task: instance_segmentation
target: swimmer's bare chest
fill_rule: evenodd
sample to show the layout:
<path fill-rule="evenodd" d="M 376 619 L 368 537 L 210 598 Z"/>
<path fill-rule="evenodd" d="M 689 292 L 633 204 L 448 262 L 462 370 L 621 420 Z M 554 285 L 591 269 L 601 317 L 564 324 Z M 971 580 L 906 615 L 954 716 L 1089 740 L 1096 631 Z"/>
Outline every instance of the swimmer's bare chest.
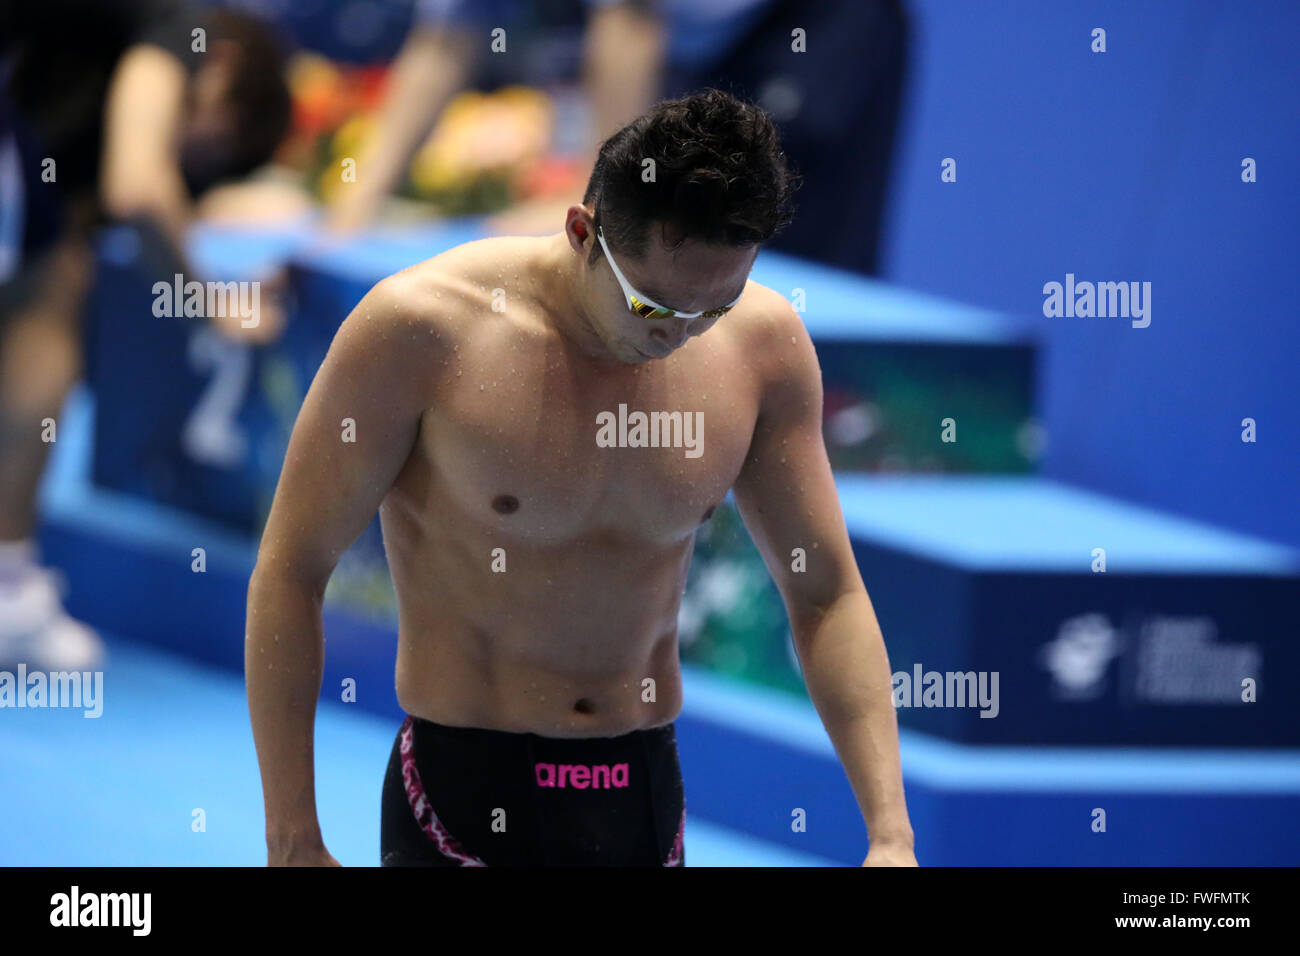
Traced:
<path fill-rule="evenodd" d="M 438 703 L 425 705 L 450 722 L 504 726 L 526 726 L 552 733 L 609 732 L 673 717 L 676 688 L 666 685 L 662 708 L 646 708 L 639 696 L 648 675 L 673 686 L 677 673 L 676 618 L 695 533 L 725 498 L 748 454 L 759 402 L 750 367 L 735 360 L 723 334 L 714 345 L 697 338 L 664 361 L 594 371 L 562 343 L 533 336 L 489 339 L 459 349 L 436 405 L 425 411 L 415 448 L 383 506 L 385 542 L 401 609 L 404 638 L 398 668 L 399 696 L 410 711 L 432 686 Z M 447 686 L 453 673 L 459 685 L 479 683 L 474 701 Z"/>

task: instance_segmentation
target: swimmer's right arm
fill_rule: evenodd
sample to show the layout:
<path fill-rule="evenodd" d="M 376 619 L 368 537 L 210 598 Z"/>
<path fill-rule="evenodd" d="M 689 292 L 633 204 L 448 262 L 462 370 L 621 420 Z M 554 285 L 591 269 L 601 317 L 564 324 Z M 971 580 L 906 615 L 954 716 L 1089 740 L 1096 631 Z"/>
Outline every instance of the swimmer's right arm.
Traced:
<path fill-rule="evenodd" d="M 340 556 L 367 526 L 407 459 L 418 434 L 420 417 L 426 407 L 447 336 L 435 334 L 429 321 L 414 315 L 409 305 L 421 295 L 401 273 L 380 283 L 364 298 L 340 328 L 310 388 L 295 423 L 249 585 L 245 654 L 247 693 L 264 794 L 268 865 L 339 865 L 325 848 L 317 815 L 314 781 L 314 717 L 322 679 L 324 644 L 321 608 L 326 585 Z M 355 422 L 348 441 L 344 441 L 345 419 Z"/>

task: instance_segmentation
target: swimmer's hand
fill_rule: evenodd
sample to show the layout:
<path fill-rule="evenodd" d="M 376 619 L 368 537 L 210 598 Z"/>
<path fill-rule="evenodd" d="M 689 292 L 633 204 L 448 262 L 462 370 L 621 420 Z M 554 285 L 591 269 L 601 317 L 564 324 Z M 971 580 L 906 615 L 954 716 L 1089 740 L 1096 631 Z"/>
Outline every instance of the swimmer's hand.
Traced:
<path fill-rule="evenodd" d="M 322 843 L 316 843 L 308 846 L 294 845 L 268 846 L 267 867 L 341 867 L 340 863 L 333 857 Z"/>
<path fill-rule="evenodd" d="M 861 866 L 881 866 L 918 867 L 912 847 L 901 844 L 874 843 L 870 845 L 869 853 Z"/>

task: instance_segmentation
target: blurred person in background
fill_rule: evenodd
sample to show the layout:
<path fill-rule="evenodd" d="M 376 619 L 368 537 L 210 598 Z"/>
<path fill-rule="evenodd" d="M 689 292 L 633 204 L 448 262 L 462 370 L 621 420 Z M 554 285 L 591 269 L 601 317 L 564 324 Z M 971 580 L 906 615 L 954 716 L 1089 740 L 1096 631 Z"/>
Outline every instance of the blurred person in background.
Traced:
<path fill-rule="evenodd" d="M 903 0 L 817 0 L 811 3 L 786 0 L 757 4 L 743 0 L 703 0 L 703 8 L 760 7 L 750 12 L 741 32 L 725 45 L 706 49 L 703 56 L 669 73 L 664 95 L 675 96 L 699 87 L 720 87 L 757 103 L 771 114 L 781 132 L 783 146 L 803 180 L 797 218 L 770 248 L 869 275 L 880 274 L 879 252 L 888 183 L 906 75 L 909 27 Z"/>
<path fill-rule="evenodd" d="M 538 84 L 565 72 L 567 49 L 554 37 L 588 9 L 589 13 L 581 41 L 581 71 L 592 118 L 577 166 L 589 170 L 602 137 L 644 111 L 657 97 L 665 41 L 664 26 L 654 3 L 625 0 L 565 0 L 539 4 L 532 8 L 513 0 L 420 0 L 412 30 L 393 65 L 377 128 L 358 158 L 358 180 L 339 192 L 328 222 L 334 230 L 346 233 L 362 227 L 376 217 L 386 196 L 397 187 L 447 104 L 466 87 L 511 81 Z M 555 216 L 545 216 L 546 206 L 541 215 L 504 217 L 498 222 L 551 231 Z M 492 54 L 492 31 L 499 27 L 506 31 L 496 42 L 505 46 L 504 56 Z M 530 54 L 544 47 L 551 55 L 540 62 Z M 557 208 L 561 217 L 573 198 L 567 196 Z"/>
<path fill-rule="evenodd" d="M 328 220 L 333 231 L 348 234 L 376 218 L 386 196 L 397 187 L 447 104 L 464 88 L 488 78 L 535 83 L 563 57 L 560 45 L 543 40 L 547 28 L 582 20 L 580 68 L 590 119 L 576 168 L 590 169 L 601 140 L 662 97 L 708 86 L 724 89 L 764 107 L 778 122 L 788 156 L 805 181 L 797 225 L 773 243 L 775 249 L 870 274 L 878 272 L 878 238 L 903 86 L 908 27 L 901 0 L 821 0 L 813 5 L 790 0 L 556 0 L 528 5 L 512 0 L 420 0 L 410 35 L 394 64 L 377 128 L 358 156 L 356 181 L 339 190 Z M 575 181 L 572 196 L 527 203 L 494 218 L 488 226 L 498 233 L 550 234 L 583 187 Z"/>
<path fill-rule="evenodd" d="M 37 669 L 85 669 L 103 660 L 102 642 L 90 628 L 66 615 L 53 573 L 40 565 L 35 543 L 36 495 L 48 450 L 50 429 L 82 367 L 81 309 L 93 279 L 92 231 L 107 220 L 135 224 L 158 273 L 188 272 L 181 249 L 199 195 L 220 183 L 249 173 L 267 161 L 289 127 L 290 103 L 280 45 L 256 19 L 228 11 L 203 11 L 177 0 L 42 0 L 0 7 L 0 665 L 22 661 Z M 231 336 L 265 332 L 241 329 L 238 318 L 213 318 Z"/>

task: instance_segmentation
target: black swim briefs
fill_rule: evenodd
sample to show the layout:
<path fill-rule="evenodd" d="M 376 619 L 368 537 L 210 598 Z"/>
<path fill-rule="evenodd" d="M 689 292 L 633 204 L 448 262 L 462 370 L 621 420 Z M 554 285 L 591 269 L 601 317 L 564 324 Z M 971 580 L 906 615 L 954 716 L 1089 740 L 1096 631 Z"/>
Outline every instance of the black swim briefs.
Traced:
<path fill-rule="evenodd" d="M 383 787 L 381 819 L 381 862 L 383 866 L 616 865 L 683 866 L 684 793 L 673 724 L 618 736 L 574 739 L 447 726 L 408 716 L 396 737 Z"/>

